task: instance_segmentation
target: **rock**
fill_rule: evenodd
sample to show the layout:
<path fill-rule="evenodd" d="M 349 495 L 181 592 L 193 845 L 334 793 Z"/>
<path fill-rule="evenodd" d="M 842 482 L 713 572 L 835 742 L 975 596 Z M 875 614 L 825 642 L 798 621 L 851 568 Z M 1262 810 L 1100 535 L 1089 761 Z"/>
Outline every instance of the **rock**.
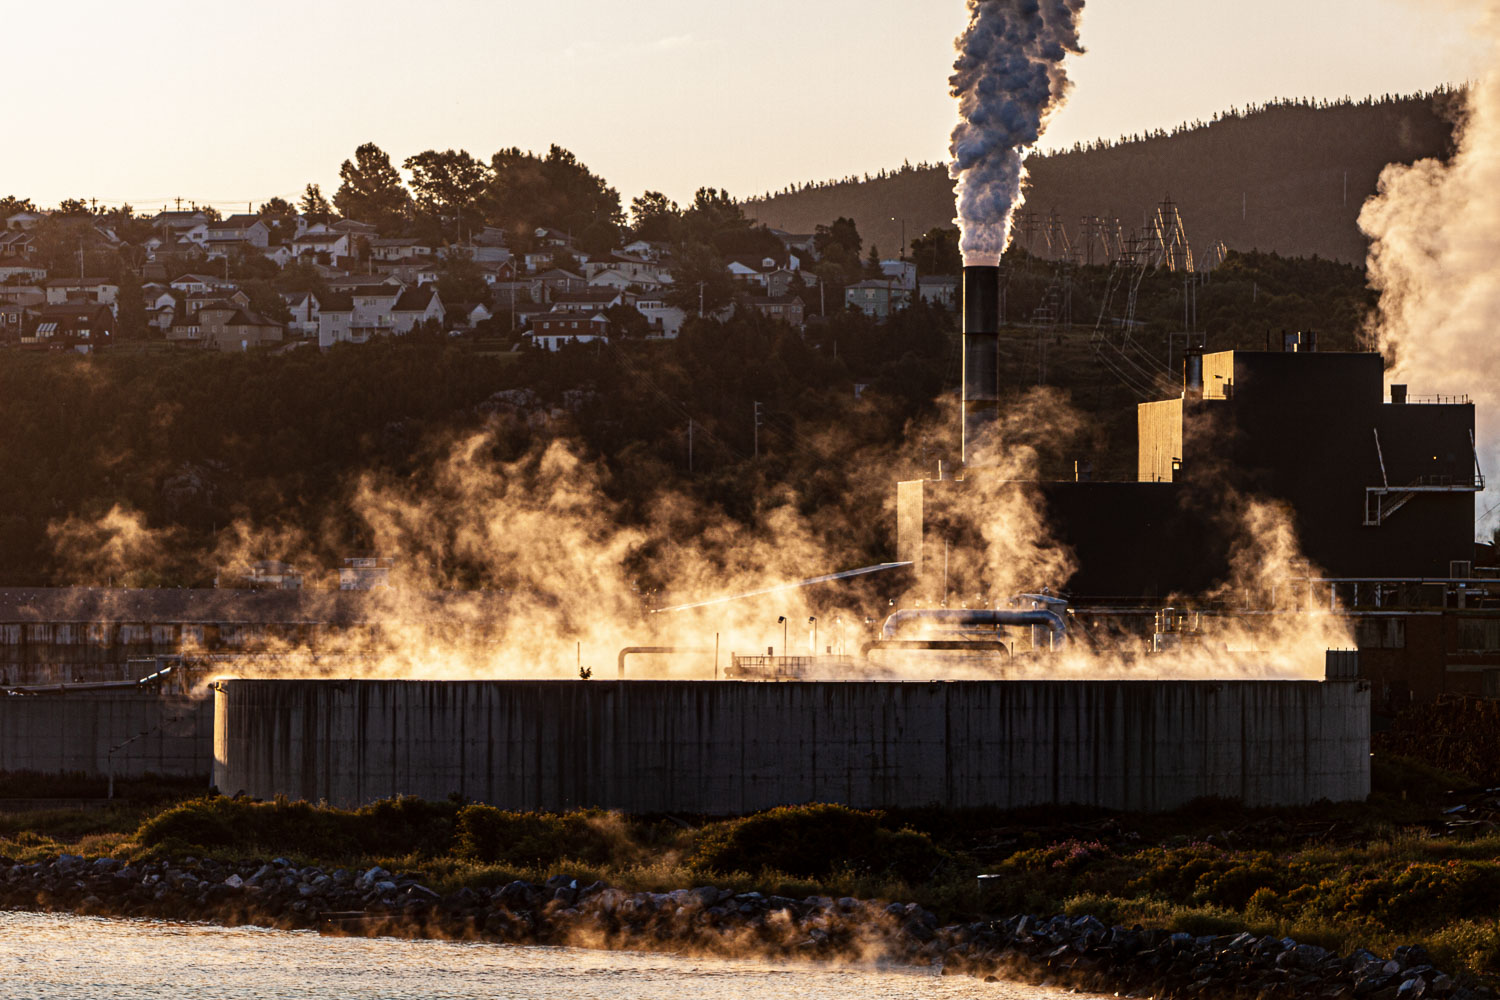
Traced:
<path fill-rule="evenodd" d="M 226 886 L 232 889 L 240 889 L 245 885 L 244 880 L 237 874 L 232 874 L 222 883 Z"/>

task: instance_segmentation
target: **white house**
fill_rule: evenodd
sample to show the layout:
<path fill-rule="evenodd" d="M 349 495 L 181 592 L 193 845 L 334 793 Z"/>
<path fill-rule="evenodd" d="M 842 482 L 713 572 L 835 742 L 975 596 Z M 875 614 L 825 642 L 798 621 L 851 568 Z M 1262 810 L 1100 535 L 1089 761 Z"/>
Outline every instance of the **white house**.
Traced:
<path fill-rule="evenodd" d="M 556 351 L 566 344 L 575 343 L 608 342 L 609 322 L 602 312 L 585 313 L 554 310 L 532 318 L 532 330 L 527 334 L 535 344 L 549 351 Z"/>
<path fill-rule="evenodd" d="M 327 253 L 330 258 L 350 256 L 351 240 L 350 234 L 341 232 L 314 232 L 310 231 L 293 238 L 290 245 L 293 254 L 298 257 L 308 254 Z"/>
<path fill-rule="evenodd" d="M 647 320 L 650 325 L 649 337 L 664 339 L 676 339 L 686 318 L 685 310 L 669 305 L 659 297 L 644 296 L 636 301 L 635 307 Z"/>
<path fill-rule="evenodd" d="M 434 320 L 441 324 L 446 314 L 436 289 L 429 285 L 404 291 L 394 305 L 391 312 L 393 332 L 400 335 L 408 333 L 419 323 Z"/>

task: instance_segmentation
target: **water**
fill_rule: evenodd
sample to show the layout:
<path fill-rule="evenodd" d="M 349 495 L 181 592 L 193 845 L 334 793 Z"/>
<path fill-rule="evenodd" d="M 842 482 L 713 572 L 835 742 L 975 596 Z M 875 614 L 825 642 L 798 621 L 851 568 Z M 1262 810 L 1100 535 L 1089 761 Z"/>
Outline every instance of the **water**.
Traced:
<path fill-rule="evenodd" d="M 922 998 L 985 998 L 989 1000 L 1061 1000 L 1065 991 L 1010 983 L 988 984 L 963 976 L 940 977 L 929 969 L 821 966 L 801 963 L 780 965 L 642 953 L 375 938 L 335 938 L 304 932 L 25 913 L 0 912 L 0 997 L 133 1000 L 137 998 L 188 997 L 194 1000 L 315 1000 L 503 997 L 518 1000 L 719 1000 L 748 997 L 876 1000 Z"/>

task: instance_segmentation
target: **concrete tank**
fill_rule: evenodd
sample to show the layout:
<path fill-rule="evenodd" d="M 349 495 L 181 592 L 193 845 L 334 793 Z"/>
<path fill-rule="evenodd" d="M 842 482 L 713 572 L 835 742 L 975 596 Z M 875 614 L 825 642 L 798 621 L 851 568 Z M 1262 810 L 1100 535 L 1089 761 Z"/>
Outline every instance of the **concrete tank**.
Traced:
<path fill-rule="evenodd" d="M 968 681 L 941 682 L 439 681 L 226 680 L 215 684 L 214 781 L 220 792 L 266 798 L 279 794 L 348 808 L 399 793 L 437 800 L 453 793 L 513 810 L 553 810 L 597 806 L 633 812 L 743 813 L 789 803 L 836 802 L 858 807 L 1010 807 L 1072 803 L 1126 810 L 1163 810 L 1203 796 L 1220 796 L 1259 806 L 1363 799 L 1369 792 L 1369 688 L 1364 682 Z"/>
<path fill-rule="evenodd" d="M 78 772 L 91 776 L 139 777 L 148 774 L 173 777 L 200 777 L 207 783 L 213 765 L 211 760 L 213 709 L 207 698 L 195 700 L 134 691 L 115 691 L 0 697 L 0 772 L 31 771 L 50 774 Z"/>

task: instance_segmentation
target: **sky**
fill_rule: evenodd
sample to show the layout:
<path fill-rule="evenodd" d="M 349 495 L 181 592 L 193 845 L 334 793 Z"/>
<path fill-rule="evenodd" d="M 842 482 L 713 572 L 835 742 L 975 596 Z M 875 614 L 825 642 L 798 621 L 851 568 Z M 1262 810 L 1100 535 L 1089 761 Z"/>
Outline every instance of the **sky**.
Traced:
<path fill-rule="evenodd" d="M 753 4 L 705 3 L 701 0 L 399 0 L 133 0 L 53 0 L 44 4 L 2 0 L 6 63 L 12 85 L 0 169 L 0 193 L 31 198 L 44 208 L 72 196 L 154 211 L 175 198 L 232 209 L 278 196 L 293 199 L 312 181 L 332 196 L 340 163 L 369 140 L 400 161 L 426 149 L 462 148 L 485 160 L 499 148 L 565 146 L 629 199 L 650 188 L 685 203 L 701 185 L 746 197 L 797 182 L 873 172 L 907 162 L 943 161 L 956 112 L 945 82 L 967 13 L 961 0 L 768 0 Z M 1482 50 L 1469 42 L 1461 8 L 1411 0 L 1090 0 L 1082 20 L 1085 54 L 1069 62 L 1074 95 L 1048 126 L 1044 148 L 1208 118 L 1217 110 L 1287 96 L 1334 97 L 1424 90 L 1476 76 Z"/>

